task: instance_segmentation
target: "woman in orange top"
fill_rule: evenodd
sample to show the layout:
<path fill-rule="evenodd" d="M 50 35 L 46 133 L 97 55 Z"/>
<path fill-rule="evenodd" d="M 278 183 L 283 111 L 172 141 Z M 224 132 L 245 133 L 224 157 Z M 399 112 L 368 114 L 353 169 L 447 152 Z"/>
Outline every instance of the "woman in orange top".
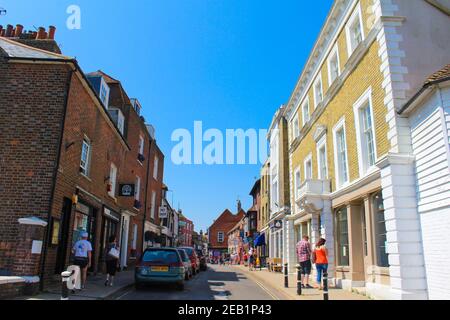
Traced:
<path fill-rule="evenodd" d="M 315 256 L 315 260 L 314 263 L 316 264 L 317 276 L 317 285 L 319 289 L 319 290 L 323 290 L 322 281 L 322 273 L 326 272 L 328 268 L 328 251 L 326 247 L 325 246 L 326 240 L 322 238 L 317 242 L 316 247 L 314 252 Z"/>

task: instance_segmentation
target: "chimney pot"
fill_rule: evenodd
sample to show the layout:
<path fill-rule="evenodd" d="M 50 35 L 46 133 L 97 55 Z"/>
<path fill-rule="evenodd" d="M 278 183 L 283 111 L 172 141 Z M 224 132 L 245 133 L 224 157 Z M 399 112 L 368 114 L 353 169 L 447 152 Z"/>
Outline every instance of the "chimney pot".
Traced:
<path fill-rule="evenodd" d="M 53 40 L 54 40 L 55 36 L 56 28 L 55 26 L 49 26 L 48 39 Z"/>
<path fill-rule="evenodd" d="M 22 35 L 23 31 L 23 26 L 19 24 L 16 25 L 15 33 L 15 37 L 20 37 Z"/>
<path fill-rule="evenodd" d="M 45 32 L 46 34 L 45 28 L 41 27 L 39 27 L 37 34 L 36 39 L 43 39 L 47 38 L 45 36 Z"/>
<path fill-rule="evenodd" d="M 8 24 L 6 29 L 5 36 L 5 37 L 9 37 L 13 36 L 13 26 L 9 24 Z"/>

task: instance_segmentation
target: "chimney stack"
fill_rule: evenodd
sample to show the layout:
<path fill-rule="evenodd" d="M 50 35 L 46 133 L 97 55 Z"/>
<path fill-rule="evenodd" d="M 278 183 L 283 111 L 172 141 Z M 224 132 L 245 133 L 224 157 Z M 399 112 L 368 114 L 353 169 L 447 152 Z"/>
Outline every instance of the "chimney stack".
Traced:
<path fill-rule="evenodd" d="M 23 31 L 23 26 L 19 24 L 17 24 L 16 27 L 14 36 L 18 38 L 22 35 Z"/>
<path fill-rule="evenodd" d="M 53 40 L 54 40 L 55 36 L 56 28 L 55 26 L 49 26 L 48 39 Z"/>
<path fill-rule="evenodd" d="M 46 39 L 44 38 L 46 38 L 45 34 L 46 34 L 45 28 L 41 27 L 40 26 L 37 33 L 36 40 Z"/>
<path fill-rule="evenodd" d="M 12 35 L 13 31 L 13 26 L 9 24 L 8 24 L 6 29 L 5 36 L 5 37 L 9 37 L 8 38 L 12 36 L 13 34 Z"/>

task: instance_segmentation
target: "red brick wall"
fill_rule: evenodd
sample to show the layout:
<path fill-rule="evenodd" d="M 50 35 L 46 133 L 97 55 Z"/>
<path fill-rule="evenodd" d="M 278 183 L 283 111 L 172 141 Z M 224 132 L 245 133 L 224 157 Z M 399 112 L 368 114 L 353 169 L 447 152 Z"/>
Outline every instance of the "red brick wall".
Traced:
<path fill-rule="evenodd" d="M 0 194 L 0 269 L 10 270 L 13 262 L 14 252 L 14 246 L 18 237 L 18 219 L 23 217 L 36 216 L 46 220 L 50 202 L 54 169 L 57 157 L 58 145 L 62 122 L 68 72 L 67 66 L 61 65 L 37 65 L 8 63 L 0 54 L 0 128 Z"/>
<path fill-rule="evenodd" d="M 225 210 L 219 217 L 210 227 L 208 230 L 209 240 L 209 249 L 224 249 L 228 248 L 228 234 L 231 229 L 240 221 L 245 214 L 245 213 L 242 209 L 238 214 L 234 215 L 228 210 Z M 223 231 L 224 235 L 224 242 L 218 242 L 218 233 Z"/>

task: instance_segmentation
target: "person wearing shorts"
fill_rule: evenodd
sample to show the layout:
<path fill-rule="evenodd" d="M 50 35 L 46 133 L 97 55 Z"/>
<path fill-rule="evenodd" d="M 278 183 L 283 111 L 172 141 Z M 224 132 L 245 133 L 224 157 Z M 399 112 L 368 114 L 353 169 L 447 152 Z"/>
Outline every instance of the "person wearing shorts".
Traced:
<path fill-rule="evenodd" d="M 311 259 L 311 245 L 309 241 L 309 237 L 305 235 L 302 240 L 297 243 L 297 252 L 298 260 L 300 264 L 301 268 L 301 278 L 302 288 L 314 288 L 309 285 L 309 277 L 311 273 L 312 266 Z"/>
<path fill-rule="evenodd" d="M 87 240 L 88 238 L 88 232 L 82 232 L 81 236 L 81 240 L 77 241 L 73 247 L 72 252 L 74 255 L 74 264 L 80 267 L 81 275 L 81 281 L 82 285 L 81 288 L 84 289 L 85 287 L 87 275 L 87 271 L 91 264 L 92 251 L 92 247 L 91 243 Z"/>

